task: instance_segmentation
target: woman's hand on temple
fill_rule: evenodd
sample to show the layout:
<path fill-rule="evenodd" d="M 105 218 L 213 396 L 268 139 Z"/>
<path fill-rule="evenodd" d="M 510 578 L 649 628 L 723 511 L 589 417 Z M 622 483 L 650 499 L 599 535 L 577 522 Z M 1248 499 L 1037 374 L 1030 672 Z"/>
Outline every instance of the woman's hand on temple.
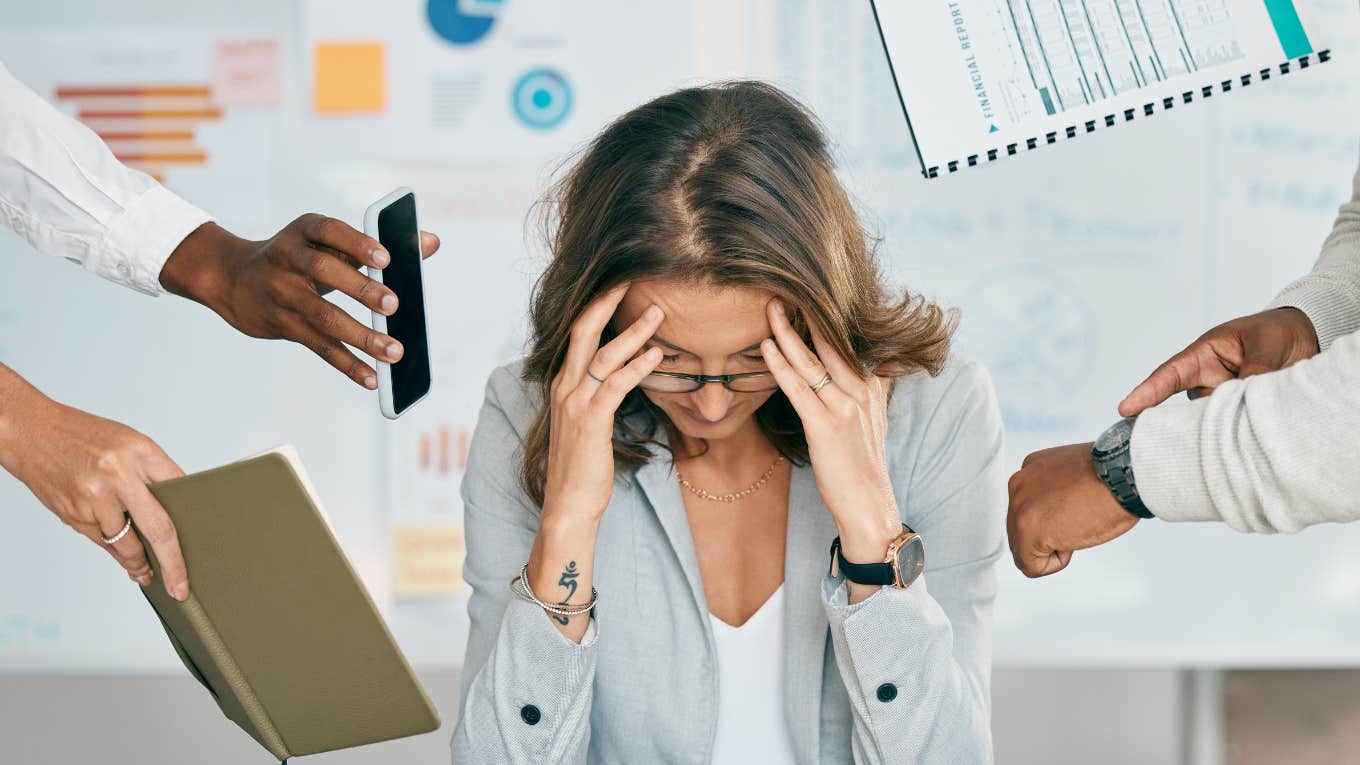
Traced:
<path fill-rule="evenodd" d="M 624 399 L 660 362 L 663 354 L 658 347 L 637 355 L 661 323 L 662 311 L 653 305 L 639 319 L 605 346 L 600 346 L 601 336 L 629 288 L 626 283 L 595 298 L 573 323 L 570 342 L 562 367 L 551 383 L 551 425 L 544 508 L 545 516 L 559 512 L 587 514 L 590 519 L 598 521 L 609 501 L 615 476 L 612 441 L 616 411 Z"/>
<path fill-rule="evenodd" d="M 837 525 L 846 560 L 865 563 L 881 561 L 889 542 L 901 532 L 901 519 L 888 473 L 886 451 L 887 403 L 893 379 L 875 374 L 866 376 L 835 352 L 816 325 L 810 325 L 816 352 L 809 348 L 790 324 L 782 303 L 776 298 L 766 307 L 774 338 L 763 341 L 761 349 L 767 365 L 802 420 L 818 488 Z M 831 381 L 818 391 L 812 390 L 828 375 Z"/>
<path fill-rule="evenodd" d="M 596 297 L 574 321 L 564 363 L 550 385 L 550 436 L 545 495 L 540 524 L 527 564 L 528 578 L 535 595 L 546 602 L 579 605 L 592 590 L 595 539 L 599 523 L 611 497 L 615 474 L 613 439 L 615 415 L 625 396 L 659 363 L 663 355 L 658 347 L 636 355 L 661 323 L 661 310 L 654 306 L 612 341 L 600 348 L 601 336 L 627 291 L 627 283 Z M 548 616 L 566 638 L 579 643 L 588 629 L 589 616 Z"/>

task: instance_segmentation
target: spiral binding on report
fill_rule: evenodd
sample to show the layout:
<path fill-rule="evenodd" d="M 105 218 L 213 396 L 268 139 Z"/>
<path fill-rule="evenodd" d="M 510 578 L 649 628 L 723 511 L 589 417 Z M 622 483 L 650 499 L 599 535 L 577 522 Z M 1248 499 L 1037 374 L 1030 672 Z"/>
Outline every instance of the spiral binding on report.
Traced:
<path fill-rule="evenodd" d="M 1168 111 L 1180 105 L 1210 98 L 1218 93 L 1227 93 L 1239 88 L 1250 87 L 1253 83 L 1266 81 L 1330 61 L 1331 51 L 1326 49 L 1237 77 L 1183 92 L 1179 97 L 1169 97 L 1106 115 L 1100 119 L 1096 119 L 1008 144 L 960 159 L 946 162 L 943 167 L 937 165 L 923 168 L 923 176 L 930 178 L 959 171 L 963 167 L 972 167 L 994 161 L 1004 156 L 1013 156 L 1026 151 L 1030 151 L 1087 133 L 1091 133 L 1102 127 L 1109 128 L 1121 123 L 1134 121 L 1139 116 L 1151 116 L 1159 111 Z"/>

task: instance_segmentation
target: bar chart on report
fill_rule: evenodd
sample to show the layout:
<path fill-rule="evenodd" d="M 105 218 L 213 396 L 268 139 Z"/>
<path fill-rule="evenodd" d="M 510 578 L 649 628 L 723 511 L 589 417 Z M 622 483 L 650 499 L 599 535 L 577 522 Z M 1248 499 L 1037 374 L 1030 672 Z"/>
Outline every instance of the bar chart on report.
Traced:
<path fill-rule="evenodd" d="M 1146 116 L 1330 60 L 1330 50 L 1321 39 L 1331 31 L 1316 24 L 1317 8 L 1287 0 L 875 0 L 873 7 L 903 109 L 926 176 L 1044 146 Z"/>
<path fill-rule="evenodd" d="M 1183 75 L 1247 58 L 1233 15 L 1238 4 L 1218 0 L 995 0 L 1012 54 L 1009 76 L 1001 79 L 1003 101 L 1015 123 L 1035 113 L 1056 114 L 1080 105 L 1089 105 Z M 1274 0 L 1265 3 L 1282 48 L 1281 60 L 1313 52 L 1291 0 Z"/>

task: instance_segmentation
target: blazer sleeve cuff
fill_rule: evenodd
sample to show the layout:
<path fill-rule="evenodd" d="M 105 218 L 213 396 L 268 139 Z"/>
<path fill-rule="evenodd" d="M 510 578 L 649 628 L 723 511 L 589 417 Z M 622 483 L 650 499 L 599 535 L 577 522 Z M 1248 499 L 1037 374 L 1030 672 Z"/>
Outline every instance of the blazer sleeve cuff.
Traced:
<path fill-rule="evenodd" d="M 498 642 L 488 667 L 492 674 L 473 692 L 491 690 L 493 696 L 494 717 L 505 741 L 513 741 L 521 753 L 547 761 L 556 761 L 573 748 L 588 716 L 597 654 L 597 630 L 594 617 L 582 644 L 576 644 L 561 634 L 541 608 L 521 600 L 511 599 L 503 619 Z"/>
<path fill-rule="evenodd" d="M 952 660 L 952 627 L 944 611 L 928 592 L 924 576 L 920 577 L 907 588 L 883 587 L 868 598 L 855 604 L 849 604 L 846 580 L 827 576 L 823 582 L 823 601 L 831 628 L 833 643 L 849 691 L 859 694 L 859 699 L 876 723 L 890 724 L 897 720 L 902 706 L 929 703 L 928 699 L 897 699 L 896 693 L 918 691 L 915 673 L 926 667 L 942 666 Z"/>

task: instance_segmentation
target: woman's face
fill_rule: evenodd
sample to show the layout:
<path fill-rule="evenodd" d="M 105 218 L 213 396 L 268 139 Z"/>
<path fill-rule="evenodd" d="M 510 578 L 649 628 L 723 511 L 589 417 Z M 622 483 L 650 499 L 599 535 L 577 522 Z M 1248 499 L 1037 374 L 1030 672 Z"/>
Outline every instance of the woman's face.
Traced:
<path fill-rule="evenodd" d="M 652 304 L 659 306 L 665 317 L 651 340 L 638 353 L 656 345 L 665 354 L 656 371 L 711 375 L 721 375 L 768 371 L 759 349 L 760 342 L 772 335 L 765 309 L 774 294 L 753 288 L 708 286 L 689 283 L 635 281 L 614 316 L 613 327 L 616 332 L 626 329 Z M 672 393 L 644 390 L 644 394 L 666 413 L 681 433 L 692 438 L 715 440 L 727 438 L 748 424 L 754 413 L 775 391 L 738 393 L 729 390 L 720 383 L 709 383 L 693 393 Z"/>

